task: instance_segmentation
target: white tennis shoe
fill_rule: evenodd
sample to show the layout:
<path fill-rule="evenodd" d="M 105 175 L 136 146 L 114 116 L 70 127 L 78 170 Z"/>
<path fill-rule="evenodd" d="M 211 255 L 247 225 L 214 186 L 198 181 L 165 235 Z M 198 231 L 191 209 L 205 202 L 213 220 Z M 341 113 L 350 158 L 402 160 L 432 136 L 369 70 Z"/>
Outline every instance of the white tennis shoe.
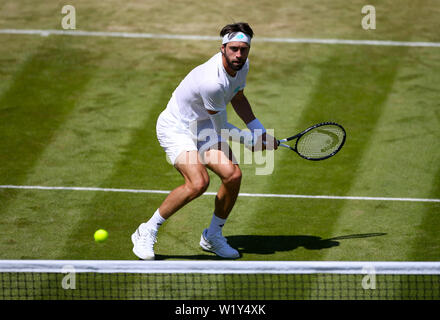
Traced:
<path fill-rule="evenodd" d="M 152 229 L 148 229 L 142 232 L 138 229 L 132 234 L 131 238 L 134 246 L 133 251 L 136 256 L 143 260 L 154 260 L 155 258 L 154 249 L 154 245 L 157 241 L 157 230 Z"/>
<path fill-rule="evenodd" d="M 239 252 L 228 244 L 226 238 L 222 236 L 220 232 L 213 235 L 208 236 L 207 233 L 208 229 L 205 229 L 201 236 L 200 245 L 203 250 L 215 253 L 219 256 L 225 258 L 239 258 L 240 256 Z"/>

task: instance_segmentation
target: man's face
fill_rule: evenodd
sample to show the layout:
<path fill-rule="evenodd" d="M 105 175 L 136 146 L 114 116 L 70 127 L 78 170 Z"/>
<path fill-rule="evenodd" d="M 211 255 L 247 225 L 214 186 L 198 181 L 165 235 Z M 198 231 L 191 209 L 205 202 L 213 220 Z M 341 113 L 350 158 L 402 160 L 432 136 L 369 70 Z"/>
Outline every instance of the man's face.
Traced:
<path fill-rule="evenodd" d="M 233 41 L 226 44 L 222 46 L 222 51 L 228 65 L 233 71 L 238 71 L 242 68 L 246 61 L 249 53 L 250 48 L 248 44 L 244 42 L 237 41 Z"/>

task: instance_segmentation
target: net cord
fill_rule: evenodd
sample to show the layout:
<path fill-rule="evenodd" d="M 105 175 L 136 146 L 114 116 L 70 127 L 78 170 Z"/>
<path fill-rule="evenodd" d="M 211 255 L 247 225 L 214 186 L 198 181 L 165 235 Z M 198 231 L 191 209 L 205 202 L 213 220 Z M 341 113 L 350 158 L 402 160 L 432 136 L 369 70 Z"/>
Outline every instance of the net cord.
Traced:
<path fill-rule="evenodd" d="M 118 260 L 0 260 L 0 273 L 13 272 L 48 273 L 66 273 L 74 271 L 76 273 L 88 272 L 103 273 L 159 273 L 163 274 L 182 273 L 225 274 L 312 274 L 316 273 L 327 274 L 365 274 L 374 272 L 376 274 L 421 274 L 440 274 L 440 262 L 384 262 L 362 261 L 140 261 Z"/>

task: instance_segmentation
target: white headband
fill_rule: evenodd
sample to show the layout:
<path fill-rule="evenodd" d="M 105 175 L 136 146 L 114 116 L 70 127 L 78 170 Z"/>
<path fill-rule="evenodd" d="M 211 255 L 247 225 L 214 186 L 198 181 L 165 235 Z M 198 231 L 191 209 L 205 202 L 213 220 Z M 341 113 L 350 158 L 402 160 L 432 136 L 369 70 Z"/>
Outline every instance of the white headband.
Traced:
<path fill-rule="evenodd" d="M 229 33 L 224 36 L 222 42 L 223 45 L 234 41 L 244 42 L 248 44 L 250 47 L 251 39 L 247 34 L 246 34 L 242 32 L 236 32 L 234 33 Z"/>

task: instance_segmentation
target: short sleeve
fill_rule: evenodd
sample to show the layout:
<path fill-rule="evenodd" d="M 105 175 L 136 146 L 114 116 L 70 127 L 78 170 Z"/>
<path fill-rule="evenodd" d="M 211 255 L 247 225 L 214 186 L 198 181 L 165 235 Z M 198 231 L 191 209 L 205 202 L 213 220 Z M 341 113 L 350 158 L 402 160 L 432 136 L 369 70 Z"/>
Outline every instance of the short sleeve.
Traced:
<path fill-rule="evenodd" d="M 205 108 L 212 111 L 218 111 L 225 110 L 226 106 L 223 89 L 220 84 L 216 83 L 208 82 L 203 82 L 200 86 L 200 94 L 202 98 Z"/>

